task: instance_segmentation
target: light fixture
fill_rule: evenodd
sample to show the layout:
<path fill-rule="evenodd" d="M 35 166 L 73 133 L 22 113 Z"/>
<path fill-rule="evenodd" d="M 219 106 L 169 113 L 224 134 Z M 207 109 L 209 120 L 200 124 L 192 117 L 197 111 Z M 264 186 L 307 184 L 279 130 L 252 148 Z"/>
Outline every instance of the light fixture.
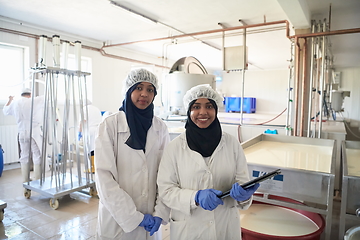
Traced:
<path fill-rule="evenodd" d="M 155 22 L 155 24 L 159 23 L 155 20 L 142 14 L 135 11 L 116 2 L 117 1 L 110 0 L 110 3 L 118 7 L 128 13 L 131 13 L 132 16 L 144 21 L 154 24 Z"/>

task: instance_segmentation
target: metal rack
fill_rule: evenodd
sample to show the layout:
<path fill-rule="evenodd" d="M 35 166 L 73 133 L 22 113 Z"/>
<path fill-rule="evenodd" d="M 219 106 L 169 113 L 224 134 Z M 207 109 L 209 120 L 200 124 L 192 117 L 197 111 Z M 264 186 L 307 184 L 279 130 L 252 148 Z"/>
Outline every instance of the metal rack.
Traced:
<path fill-rule="evenodd" d="M 262 134 L 242 143 L 242 145 L 248 164 L 249 172 L 252 173 L 256 172 L 267 173 L 280 168 L 282 177 L 278 181 L 274 179 L 261 184 L 258 192 L 262 193 L 261 196 L 254 196 L 254 200 L 265 203 L 297 209 L 316 213 L 324 215 L 326 223 L 325 232 L 325 239 L 330 239 L 332 223 L 332 216 L 336 151 L 335 141 L 333 140 L 286 136 L 282 136 L 270 134 Z M 313 147 L 315 146 L 323 148 L 322 150 L 326 152 L 328 157 L 320 159 L 312 159 L 315 157 L 307 152 L 300 154 L 294 150 L 294 155 L 288 155 L 289 162 L 281 161 L 281 158 L 294 144 L 306 148 L 306 146 Z M 256 150 L 255 145 L 261 148 L 260 144 L 266 142 L 282 145 L 277 153 L 271 151 L 263 152 L 265 160 L 259 163 L 259 155 L 255 155 L 264 150 Z M 288 198 L 298 201 L 303 204 L 291 203 L 273 198 L 270 196 L 278 196 Z M 319 162 L 327 162 L 327 170 L 323 170 L 320 166 Z"/>
<path fill-rule="evenodd" d="M 90 73 L 50 67 L 42 68 L 32 69 L 32 81 L 33 89 L 35 89 L 35 81 L 36 77 L 44 78 L 45 85 L 44 90 L 43 138 L 42 146 L 41 173 L 40 179 L 23 183 L 25 197 L 30 198 L 32 190 L 51 198 L 50 205 L 54 210 L 59 207 L 59 198 L 69 194 L 89 187 L 90 196 L 96 196 L 95 182 L 92 174 L 88 171 L 90 164 L 88 141 L 84 141 L 84 146 L 80 147 L 80 143 L 77 137 L 77 126 L 80 121 L 83 126 L 83 135 L 84 139 L 88 139 L 88 127 L 86 119 L 88 114 L 85 102 L 87 98 L 86 78 Z M 45 171 L 48 164 L 50 168 L 50 173 Z M 34 114 L 32 106 L 31 113 L 31 117 Z M 30 137 L 32 133 L 30 127 Z"/>
<path fill-rule="evenodd" d="M 344 239 L 346 220 L 350 220 L 356 222 L 360 225 L 360 163 L 358 163 L 360 156 L 360 142 L 356 141 L 342 141 L 342 164 L 343 170 L 342 183 L 341 206 L 340 212 L 339 233 L 339 239 Z M 349 157 L 351 152 L 352 152 L 351 156 L 357 156 L 357 159 Z"/>

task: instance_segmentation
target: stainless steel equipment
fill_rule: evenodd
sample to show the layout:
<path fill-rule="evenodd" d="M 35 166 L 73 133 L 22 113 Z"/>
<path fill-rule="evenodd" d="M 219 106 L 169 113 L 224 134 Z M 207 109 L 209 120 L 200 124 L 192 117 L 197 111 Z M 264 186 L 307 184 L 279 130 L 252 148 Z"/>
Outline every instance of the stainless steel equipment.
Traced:
<path fill-rule="evenodd" d="M 4 210 L 7 206 L 7 203 L 1 200 L 0 201 L 0 222 L 3 220 L 4 216 Z"/>
<path fill-rule="evenodd" d="M 339 232 L 339 239 L 343 239 L 345 232 L 346 221 L 348 220 L 354 223 L 357 222 L 360 226 L 360 160 L 360 142 L 356 141 L 342 141 L 342 168 L 343 172 L 342 181 L 341 207 L 340 211 Z"/>
<path fill-rule="evenodd" d="M 207 74 L 207 71 L 197 59 L 193 57 L 185 57 L 180 59 L 174 64 L 169 72 L 166 76 L 166 81 L 163 82 L 163 93 L 166 111 L 173 115 L 186 115 L 186 111 L 183 106 L 183 97 L 188 90 L 194 86 L 201 84 L 209 84 L 215 90 L 215 75 Z"/>
<path fill-rule="evenodd" d="M 83 138 L 88 139 L 89 134 L 87 122 L 83 119 L 88 119 L 86 103 L 87 98 L 86 77 L 91 73 L 48 67 L 33 69 L 33 90 L 35 82 L 35 75 L 40 75 L 45 78 L 43 128 L 42 158 L 41 161 L 41 175 L 40 179 L 23 183 L 25 197 L 30 199 L 31 191 L 35 191 L 46 196 L 50 197 L 50 205 L 53 209 L 57 209 L 60 205 L 58 199 L 73 192 L 88 188 L 91 196 L 96 196 L 95 183 L 92 174 L 88 171 L 90 164 L 90 151 L 85 140 L 82 148 L 77 137 L 77 127 L 80 121 L 83 127 Z M 47 164 L 50 165 L 50 173 L 45 171 Z M 30 113 L 33 114 L 33 108 Z M 30 129 L 30 136 L 32 134 Z M 48 164 L 48 157 L 50 160 Z"/>
<path fill-rule="evenodd" d="M 325 239 L 330 239 L 332 220 L 332 212 L 334 188 L 334 182 L 336 149 L 334 140 L 307 138 L 303 137 L 285 136 L 269 134 L 262 134 L 242 143 L 250 174 L 253 175 L 257 172 L 264 174 L 279 168 L 281 169 L 282 178 L 269 180 L 261 184 L 258 190 L 262 196 L 254 196 L 254 200 L 261 202 L 318 213 L 324 215 L 326 219 L 325 235 Z M 282 201 L 270 196 L 277 196 L 289 198 L 299 201 L 304 204 L 299 204 Z M 263 146 L 268 143 L 268 148 Z"/>

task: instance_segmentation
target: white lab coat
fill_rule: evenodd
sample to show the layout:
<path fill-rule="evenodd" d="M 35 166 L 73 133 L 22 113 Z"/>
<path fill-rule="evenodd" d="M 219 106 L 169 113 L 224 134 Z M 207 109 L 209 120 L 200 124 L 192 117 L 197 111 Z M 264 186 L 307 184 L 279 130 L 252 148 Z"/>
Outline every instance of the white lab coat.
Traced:
<path fill-rule="evenodd" d="M 27 163 L 29 158 L 30 138 L 31 109 L 32 102 L 32 98 L 21 97 L 20 99 L 14 101 L 8 106 L 4 106 L 3 111 L 4 115 L 13 115 L 16 120 L 18 128 L 18 134 L 20 146 L 20 157 L 19 161 L 22 163 Z M 39 96 L 34 98 L 32 125 L 32 141 L 31 148 L 33 155 L 33 160 L 34 164 L 41 164 L 42 133 L 42 129 L 41 128 L 43 119 L 44 107 L 44 96 Z"/>
<path fill-rule="evenodd" d="M 146 149 L 145 153 L 141 150 L 134 150 L 124 143 L 130 135 L 130 130 L 127 123 L 125 112 L 121 111 L 106 118 L 99 126 L 98 134 L 95 141 L 95 177 L 98 194 L 100 199 L 98 217 L 97 239 L 121 239 L 136 240 L 155 239 L 154 236 L 150 237 L 149 233 L 142 227 L 138 227 L 146 213 L 161 217 L 164 223 L 168 223 L 170 210 L 158 198 L 156 182 L 158 168 L 162 154 L 164 148 L 170 140 L 169 134 L 166 125 L 157 117 L 153 117 L 152 126 L 148 129 L 146 144 Z"/>
<path fill-rule="evenodd" d="M 89 134 L 87 144 L 88 142 L 89 152 L 90 152 L 94 150 L 95 148 L 95 139 L 98 125 L 101 123 L 102 119 L 102 117 L 100 109 L 95 106 L 91 105 L 87 105 L 87 111 L 89 112 L 86 112 L 86 108 L 84 106 L 84 120 L 86 120 L 88 125 L 88 132 Z M 88 113 L 88 117 L 87 115 Z"/>
<path fill-rule="evenodd" d="M 195 206 L 194 201 L 194 196 L 198 190 L 213 188 L 224 192 L 231 189 L 233 183 L 237 182 L 241 184 L 249 180 L 248 170 L 246 160 L 240 143 L 232 136 L 224 132 L 219 144 L 209 159 L 208 166 L 205 162 L 204 159 L 198 152 L 191 150 L 188 146 L 186 139 L 186 133 L 183 133 L 168 144 L 164 152 L 159 168 L 157 184 L 158 182 L 159 194 L 164 203 L 171 208 L 170 235 L 170 240 L 191 240 L 195 239 L 218 240 L 224 240 L 241 239 L 240 230 L 240 226 L 239 209 L 247 209 L 252 202 L 252 198 L 244 202 L 238 202 L 230 197 L 223 199 L 225 205 L 219 205 L 215 210 L 211 211 L 205 210 L 199 206 Z"/>

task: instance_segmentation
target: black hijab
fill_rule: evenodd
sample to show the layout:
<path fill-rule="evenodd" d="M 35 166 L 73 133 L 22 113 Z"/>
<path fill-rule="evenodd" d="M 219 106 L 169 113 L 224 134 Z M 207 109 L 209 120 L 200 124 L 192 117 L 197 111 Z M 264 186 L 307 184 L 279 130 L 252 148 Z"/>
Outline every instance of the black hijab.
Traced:
<path fill-rule="evenodd" d="M 124 100 L 122 105 L 119 109 L 120 111 L 124 111 L 126 116 L 127 122 L 129 126 L 130 130 L 130 135 L 125 143 L 130 147 L 137 150 L 143 150 L 145 153 L 146 138 L 148 129 L 151 127 L 154 114 L 154 106 L 152 102 L 146 109 L 140 109 L 136 107 L 133 103 L 131 99 L 131 94 L 135 89 L 141 82 L 138 82 L 131 87 L 127 92 Z M 157 93 L 154 86 L 155 91 L 154 92 L 154 98 Z"/>
<path fill-rule="evenodd" d="M 190 114 L 191 110 L 191 106 L 195 103 L 197 99 L 194 99 L 189 105 L 187 113 L 187 121 L 185 125 L 187 142 L 190 149 L 199 153 L 204 157 L 210 157 L 218 145 L 221 139 L 222 132 L 219 120 L 216 116 L 213 122 L 206 128 L 199 128 L 191 119 Z M 218 110 L 215 101 L 208 99 L 214 107 L 217 115 Z"/>

